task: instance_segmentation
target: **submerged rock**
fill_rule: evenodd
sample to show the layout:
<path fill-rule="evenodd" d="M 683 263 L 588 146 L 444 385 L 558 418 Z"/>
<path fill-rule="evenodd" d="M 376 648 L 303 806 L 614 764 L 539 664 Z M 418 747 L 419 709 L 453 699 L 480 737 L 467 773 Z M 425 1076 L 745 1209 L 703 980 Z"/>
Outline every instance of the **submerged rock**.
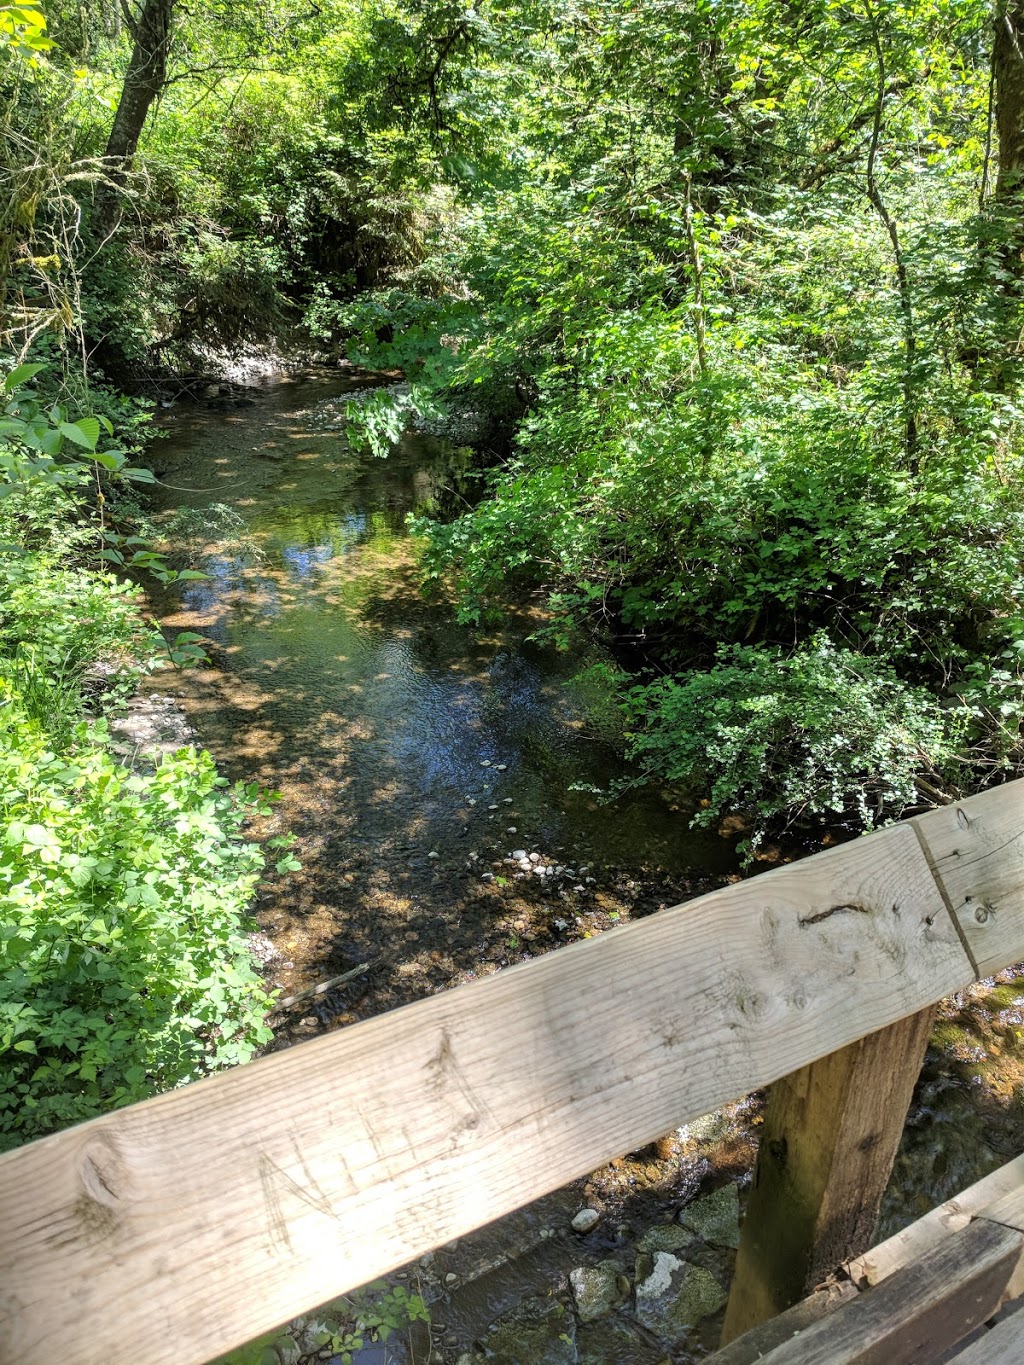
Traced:
<path fill-rule="evenodd" d="M 672 1347 L 682 1345 L 691 1330 L 705 1318 L 719 1311 L 726 1303 L 728 1294 L 707 1269 L 687 1263 L 669 1252 L 659 1251 L 650 1256 L 642 1255 L 637 1259 L 636 1316 L 641 1323 Z"/>
<path fill-rule="evenodd" d="M 577 1330 L 576 1340 L 578 1365 L 668 1365 L 665 1351 L 652 1342 L 639 1326 L 620 1317 L 583 1325 Z"/>
<path fill-rule="evenodd" d="M 628 1283 L 621 1274 L 621 1268 L 615 1261 L 607 1260 L 594 1267 L 580 1267 L 573 1270 L 568 1277 L 580 1322 L 587 1323 L 606 1316 L 628 1296 Z"/>
<path fill-rule="evenodd" d="M 735 1184 L 728 1184 L 713 1193 L 686 1206 L 679 1212 L 678 1221 L 682 1227 L 689 1230 L 711 1245 L 734 1249 L 738 1248 L 740 1237 L 738 1192 Z"/>
<path fill-rule="evenodd" d="M 694 1233 L 687 1228 L 674 1224 L 656 1226 L 649 1229 L 640 1237 L 636 1244 L 639 1251 L 653 1254 L 659 1251 L 676 1252 L 694 1244 L 697 1240 Z"/>
<path fill-rule="evenodd" d="M 559 1302 L 528 1300 L 496 1320 L 482 1345 L 485 1359 L 499 1365 L 578 1365 L 575 1338 L 576 1320 Z"/>

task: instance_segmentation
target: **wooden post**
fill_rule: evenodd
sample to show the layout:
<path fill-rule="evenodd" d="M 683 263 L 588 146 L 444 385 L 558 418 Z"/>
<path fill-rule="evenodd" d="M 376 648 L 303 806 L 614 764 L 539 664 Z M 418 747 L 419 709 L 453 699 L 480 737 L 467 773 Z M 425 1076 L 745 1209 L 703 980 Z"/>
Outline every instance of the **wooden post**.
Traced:
<path fill-rule="evenodd" d="M 724 1344 L 799 1301 L 838 1265 L 869 1247 L 935 1016 L 935 1007 L 929 1007 L 782 1078 L 771 1087 L 752 1193 L 748 1206 L 722 1338 Z"/>

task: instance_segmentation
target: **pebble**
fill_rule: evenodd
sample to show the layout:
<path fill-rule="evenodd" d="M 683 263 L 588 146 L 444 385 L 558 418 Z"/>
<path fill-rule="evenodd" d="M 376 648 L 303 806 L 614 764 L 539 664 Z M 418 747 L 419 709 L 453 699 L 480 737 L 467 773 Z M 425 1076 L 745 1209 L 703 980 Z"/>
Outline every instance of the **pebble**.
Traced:
<path fill-rule="evenodd" d="M 584 1234 L 590 1231 L 599 1221 L 600 1215 L 596 1210 L 588 1208 L 582 1208 L 571 1221 L 571 1227 L 575 1232 Z"/>
<path fill-rule="evenodd" d="M 436 851 L 430 851 L 427 856 L 431 860 L 437 860 L 440 858 L 440 854 Z"/>
<path fill-rule="evenodd" d="M 527 858 L 527 854 L 525 850 L 514 850 L 511 855 L 511 858 L 516 861 L 522 861 Z"/>
<path fill-rule="evenodd" d="M 467 804 L 470 806 L 475 806 L 477 803 L 476 799 L 472 798 L 466 798 Z"/>
<path fill-rule="evenodd" d="M 507 770 L 507 764 L 497 764 L 496 771 L 503 772 Z"/>
<path fill-rule="evenodd" d="M 541 859 L 540 855 L 535 852 L 529 855 L 529 861 L 535 864 L 540 863 Z"/>
<path fill-rule="evenodd" d="M 488 805 L 488 810 L 495 811 L 499 809 L 499 803 L 492 803 Z"/>
<path fill-rule="evenodd" d="M 504 798 L 503 801 L 504 804 L 513 804 L 513 798 L 509 797 L 510 798 Z"/>
<path fill-rule="evenodd" d="M 453 1272 L 448 1272 L 444 1278 L 445 1285 L 453 1285 L 458 1282 L 458 1276 Z"/>
<path fill-rule="evenodd" d="M 490 760 L 483 760 L 479 763 L 481 767 L 487 768 L 491 766 Z"/>
<path fill-rule="evenodd" d="M 518 832 L 517 827 L 513 826 L 509 826 L 506 831 L 509 834 L 515 834 Z"/>

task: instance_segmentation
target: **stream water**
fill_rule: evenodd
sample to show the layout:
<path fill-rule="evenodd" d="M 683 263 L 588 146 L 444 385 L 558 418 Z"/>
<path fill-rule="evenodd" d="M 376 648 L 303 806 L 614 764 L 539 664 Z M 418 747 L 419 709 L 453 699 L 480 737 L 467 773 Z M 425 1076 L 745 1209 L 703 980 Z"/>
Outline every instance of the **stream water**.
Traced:
<path fill-rule="evenodd" d="M 716 884 L 735 868 L 730 844 L 713 833 L 696 834 L 667 798 L 642 788 L 608 805 L 593 792 L 623 773 L 600 690 L 573 678 L 597 657 L 561 654 L 528 642 L 536 620 L 522 609 L 500 630 L 482 634 L 457 624 L 451 605 L 425 601 L 406 515 L 429 504 L 458 459 L 435 439 L 408 435 L 387 460 L 352 454 L 338 425 L 336 398 L 358 383 L 330 372 L 278 378 L 250 391 L 249 406 L 192 406 L 171 413 L 153 456 L 162 476 L 164 509 L 190 530 L 200 566 L 209 575 L 163 606 L 165 626 L 199 631 L 214 665 L 176 676 L 173 684 L 202 740 L 231 776 L 257 779 L 283 795 L 276 823 L 298 834 L 303 868 L 260 907 L 283 953 L 276 977 L 288 992 L 368 960 L 374 1011 Z M 231 507 L 245 522 L 227 548 L 217 544 L 212 504 Z M 503 862 L 514 851 L 535 855 L 531 874 Z"/>
<path fill-rule="evenodd" d="M 425 600 L 406 519 L 460 474 L 460 455 L 433 439 L 407 435 L 384 461 L 352 453 L 336 401 L 367 378 L 326 371 L 275 377 L 235 398 L 174 408 L 161 420 L 168 433 L 153 447 L 161 511 L 208 576 L 158 603 L 165 627 L 198 631 L 209 652 L 210 665 L 157 678 L 152 690 L 172 692 L 225 771 L 282 793 L 271 828 L 295 831 L 303 870 L 267 886 L 258 917 L 273 946 L 270 979 L 290 993 L 367 963 L 367 971 L 283 1017 L 278 1047 L 355 1021 L 692 896 L 738 875 L 731 843 L 713 833 L 695 834 L 667 794 L 635 788 L 609 804 L 594 793 L 624 774 L 606 696 L 581 674 L 600 654 L 564 655 L 530 642 L 537 614 L 522 606 L 501 629 L 483 633 L 458 625 L 450 603 Z M 571 1266 L 617 1263 L 628 1281 L 644 1233 L 697 1194 L 747 1177 L 755 1148 L 756 1101 L 673 1136 L 663 1150 L 635 1155 L 408 1271 L 433 1302 L 433 1361 L 455 1361 L 481 1340 L 495 1361 L 556 1360 L 542 1332 L 536 1357 L 519 1345 L 501 1355 L 503 1315 L 511 1314 L 513 1341 L 526 1341 L 539 1308 L 516 1326 L 523 1301 L 569 1304 L 565 1280 Z M 997 986 L 945 1007 L 884 1210 L 884 1231 L 891 1231 L 1024 1147 L 1024 990 L 1011 972 Z M 669 1354 L 651 1333 L 619 1314 L 613 1323 L 576 1324 L 570 1361 L 648 1364 L 696 1359 L 714 1343 L 718 1320 Z M 604 1210 L 601 1230 L 582 1243 L 566 1229 L 582 1198 Z M 707 1266 L 726 1283 L 731 1252 L 719 1250 Z M 215 507 L 229 508 L 236 520 L 229 536 Z"/>

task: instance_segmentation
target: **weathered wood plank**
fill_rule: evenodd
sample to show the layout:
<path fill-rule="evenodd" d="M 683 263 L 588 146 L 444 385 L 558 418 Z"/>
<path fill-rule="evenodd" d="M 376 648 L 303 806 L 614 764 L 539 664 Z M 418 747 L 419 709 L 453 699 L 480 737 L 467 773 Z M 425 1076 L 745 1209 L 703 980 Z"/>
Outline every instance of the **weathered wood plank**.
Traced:
<path fill-rule="evenodd" d="M 981 1219 L 938 1245 L 928 1254 L 764 1356 L 760 1365 L 920 1365 L 933 1360 L 994 1315 L 1007 1297 L 1007 1288 L 1024 1254 L 1024 1233 Z"/>
<path fill-rule="evenodd" d="M 1008 1163 L 877 1246 L 846 1264 L 850 1280 L 835 1280 L 786 1311 L 745 1333 L 708 1359 L 707 1365 L 752 1365 L 774 1348 L 841 1307 L 861 1291 L 867 1291 L 916 1260 L 981 1217 L 1024 1232 L 1024 1155 Z M 1005 1293 L 1012 1299 L 1017 1297 L 1015 1280 L 1012 1276 Z"/>
<path fill-rule="evenodd" d="M 891 1237 L 850 1261 L 846 1267 L 853 1282 L 862 1288 L 876 1285 L 909 1262 L 919 1258 L 947 1237 L 967 1226 L 977 1216 L 1008 1195 L 1024 1189 L 1024 1155 L 1006 1164 Z"/>
<path fill-rule="evenodd" d="M 1019 960 L 1024 936 L 1024 781 L 1015 781 L 979 794 L 966 801 L 937 809 L 912 821 L 923 840 L 935 872 L 943 886 L 963 936 L 977 964 L 982 979 Z"/>
<path fill-rule="evenodd" d="M 759 1146 L 754 1186 L 748 1204 L 722 1338 L 725 1344 L 798 1302 L 849 1257 L 869 1247 L 931 1031 L 936 1009 L 932 1006 L 780 1079 L 772 1086 Z"/>
<path fill-rule="evenodd" d="M 1024 1360 L 1024 1311 L 1017 1310 L 953 1358 L 951 1365 L 1015 1365 Z"/>
<path fill-rule="evenodd" d="M 928 1005 L 971 979 L 973 971 L 936 893 L 915 833 L 905 825 L 863 839 L 498 975 L 53 1136 L 0 1158 L 0 1343 L 0 1358 L 24 1365 L 134 1361 L 143 1340 L 149 1364 L 200 1362 L 580 1176 L 609 1158 Z"/>
<path fill-rule="evenodd" d="M 777 1316 L 767 1320 L 729 1343 L 704 1360 L 704 1365 L 756 1365 L 775 1348 L 786 1343 L 809 1327 L 835 1312 L 858 1295 L 858 1290 L 851 1282 L 832 1283 L 817 1291 Z"/>
<path fill-rule="evenodd" d="M 1016 1184 L 980 1209 L 977 1215 L 1024 1232 L 1024 1185 Z"/>

